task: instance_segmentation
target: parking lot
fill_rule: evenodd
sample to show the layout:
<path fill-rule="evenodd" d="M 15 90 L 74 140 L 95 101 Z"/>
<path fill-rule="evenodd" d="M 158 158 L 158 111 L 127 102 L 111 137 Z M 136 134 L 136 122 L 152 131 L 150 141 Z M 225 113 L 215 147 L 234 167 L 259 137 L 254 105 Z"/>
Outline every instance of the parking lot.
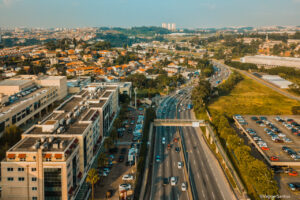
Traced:
<path fill-rule="evenodd" d="M 122 184 L 130 184 L 132 189 L 126 189 L 128 197 L 134 190 L 133 186 L 136 178 L 135 176 L 136 170 L 135 162 L 128 162 L 128 153 L 133 146 L 139 148 L 138 141 L 135 140 L 133 135 L 138 119 L 138 115 L 144 114 L 144 111 L 138 110 L 130 109 L 126 116 L 126 120 L 123 121 L 122 125 L 122 129 L 118 131 L 119 137 L 115 148 L 106 153 L 106 154 L 110 161 L 111 165 L 108 173 L 104 174 L 102 173 L 107 169 L 100 169 L 100 180 L 96 186 L 95 191 L 95 199 L 103 200 L 106 199 L 111 199 L 115 200 L 119 199 L 119 186 Z M 106 198 L 107 192 L 110 192 L 112 196 L 110 198 Z M 122 177 L 126 175 L 130 175 L 126 178 Z"/>
<path fill-rule="evenodd" d="M 280 189 L 281 199 L 300 199 L 300 176 L 298 175 L 300 172 L 300 116 L 262 116 L 244 115 L 246 116 L 235 115 L 234 118 L 238 126 L 247 137 L 252 144 L 252 148 L 256 148 L 262 155 L 265 159 L 265 162 L 271 166 L 275 174 L 275 178 L 279 183 Z M 294 192 L 292 186 L 289 186 L 290 183 L 298 184 Z"/>

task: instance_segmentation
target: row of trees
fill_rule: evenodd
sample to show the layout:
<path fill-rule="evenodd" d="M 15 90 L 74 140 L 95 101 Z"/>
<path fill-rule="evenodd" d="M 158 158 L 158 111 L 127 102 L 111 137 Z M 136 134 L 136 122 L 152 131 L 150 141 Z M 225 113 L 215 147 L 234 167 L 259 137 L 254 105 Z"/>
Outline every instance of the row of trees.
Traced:
<path fill-rule="evenodd" d="M 1 160 L 5 157 L 6 153 L 7 150 L 14 145 L 21 139 L 21 135 L 22 131 L 18 126 L 12 125 L 6 128 L 4 133 L 0 139 L 0 160 Z"/>
<path fill-rule="evenodd" d="M 231 126 L 227 118 L 224 114 L 214 113 L 213 116 L 213 124 L 216 131 L 221 140 L 225 144 L 223 145 L 227 150 L 227 151 L 241 175 L 248 189 L 248 193 L 255 199 L 260 199 L 259 195 L 277 195 L 279 190 L 276 182 L 274 179 L 274 175 L 273 173 L 264 162 L 257 159 L 251 155 L 251 149 L 249 146 L 245 145 L 243 139 L 238 136 L 236 132 Z"/>
<path fill-rule="evenodd" d="M 214 70 L 213 66 L 208 59 L 198 59 L 200 60 L 196 60 L 198 61 L 197 68 L 198 69 L 202 70 L 201 71 L 201 75 L 205 77 L 210 77 L 214 72 Z"/>
<path fill-rule="evenodd" d="M 151 79 L 147 79 L 147 77 L 143 74 L 133 74 L 128 76 L 123 80 L 128 81 L 129 81 L 133 83 L 133 88 L 138 88 L 138 96 L 143 97 L 152 97 L 167 89 L 170 91 L 174 90 L 177 86 L 182 84 L 186 81 L 185 80 L 182 76 L 183 75 L 178 75 L 170 77 L 165 73 L 157 76 L 155 80 Z"/>

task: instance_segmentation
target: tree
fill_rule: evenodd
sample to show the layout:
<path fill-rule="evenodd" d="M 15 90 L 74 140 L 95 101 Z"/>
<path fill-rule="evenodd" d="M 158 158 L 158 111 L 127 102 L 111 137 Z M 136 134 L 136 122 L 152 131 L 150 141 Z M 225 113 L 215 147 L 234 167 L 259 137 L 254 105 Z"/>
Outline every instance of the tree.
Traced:
<path fill-rule="evenodd" d="M 104 147 L 106 150 L 107 152 L 114 144 L 114 143 L 111 137 L 107 137 L 104 142 Z"/>
<path fill-rule="evenodd" d="M 102 152 L 102 154 L 101 152 L 98 158 L 98 167 L 102 167 L 105 166 L 108 160 L 108 159 L 105 153 Z"/>
<path fill-rule="evenodd" d="M 94 200 L 94 186 L 100 179 L 99 175 L 96 169 L 93 168 L 89 170 L 86 180 L 86 182 L 91 184 L 92 188 L 92 200 Z"/>

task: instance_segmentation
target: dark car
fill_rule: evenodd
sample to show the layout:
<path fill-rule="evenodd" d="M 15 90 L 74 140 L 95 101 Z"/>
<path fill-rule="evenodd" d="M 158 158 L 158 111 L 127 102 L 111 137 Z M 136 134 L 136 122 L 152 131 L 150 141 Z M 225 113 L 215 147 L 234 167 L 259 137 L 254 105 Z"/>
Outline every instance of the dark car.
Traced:
<path fill-rule="evenodd" d="M 117 147 L 109 149 L 109 153 L 114 154 L 118 153 L 118 148 Z"/>
<path fill-rule="evenodd" d="M 169 178 L 163 178 L 163 185 L 168 185 L 169 183 Z"/>
<path fill-rule="evenodd" d="M 118 160 L 119 162 L 123 162 L 124 160 L 124 155 L 120 155 Z"/>
<path fill-rule="evenodd" d="M 180 147 L 176 147 L 175 150 L 176 152 L 180 152 Z"/>
<path fill-rule="evenodd" d="M 122 148 L 121 150 L 121 154 L 126 154 L 127 150 L 126 148 Z"/>
<path fill-rule="evenodd" d="M 284 152 L 289 152 L 287 151 L 291 149 L 290 148 L 285 146 L 283 146 L 282 149 Z"/>

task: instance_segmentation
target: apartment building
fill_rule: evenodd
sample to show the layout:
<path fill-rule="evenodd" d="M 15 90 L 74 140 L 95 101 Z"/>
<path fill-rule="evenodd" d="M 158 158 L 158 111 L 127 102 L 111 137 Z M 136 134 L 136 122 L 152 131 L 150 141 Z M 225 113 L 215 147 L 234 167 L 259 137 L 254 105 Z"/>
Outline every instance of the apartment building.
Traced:
<path fill-rule="evenodd" d="M 49 136 L 40 138 L 34 137 L 27 137 L 19 141 L 19 142 L 6 152 L 6 157 L 1 163 L 1 175 L 2 199 L 28 199 L 32 200 L 45 199 L 71 199 L 72 193 L 79 183 L 82 174 L 79 169 L 78 165 L 79 155 L 79 149 L 78 140 L 74 138 Z"/>
<path fill-rule="evenodd" d="M 76 194 L 83 182 L 82 182 L 95 159 L 105 136 L 107 136 L 119 109 L 118 96 L 118 87 L 107 86 L 100 83 L 95 83 L 83 88 L 81 92 L 74 95 L 64 102 L 40 123 L 35 125 L 22 134 L 22 140 L 18 143 L 7 152 L 7 156 L 1 163 L 1 173 L 2 175 L 0 185 L 2 188 L 2 199 L 37 199 L 41 200 L 54 199 L 74 199 Z M 40 181 L 38 186 L 32 186 L 30 180 L 29 172 L 16 184 L 11 184 L 11 178 L 8 179 L 7 168 L 19 168 L 20 165 L 28 166 L 26 172 L 32 167 L 36 169 Z M 65 143 L 66 147 L 58 151 L 57 145 L 52 142 L 58 140 L 59 146 L 62 141 L 73 141 L 69 149 Z M 39 154 L 40 158 L 45 158 L 45 163 L 39 160 L 39 165 L 33 163 L 33 159 L 38 159 L 38 156 L 23 152 L 33 152 L 38 153 L 38 149 L 42 149 Z M 11 193 L 17 190 L 22 187 L 22 194 L 18 195 Z M 18 149 L 21 153 L 15 151 L 19 144 L 23 147 Z M 73 155 L 74 150 L 76 158 L 67 155 Z M 18 179 L 19 173 L 14 176 Z M 16 158 L 10 161 L 10 157 Z M 60 160 L 56 160 L 58 156 Z M 33 192 L 30 190 L 38 190 Z"/>
<path fill-rule="evenodd" d="M 61 76 L 55 77 L 48 77 L 26 76 L 20 76 L 18 77 L 4 80 L 0 82 L 0 134 L 2 135 L 6 127 L 10 125 L 14 124 L 18 126 L 23 125 L 29 122 L 35 118 L 35 117 L 39 118 L 43 112 L 47 112 L 48 109 L 55 101 L 60 100 L 66 96 L 67 92 L 66 77 Z"/>

